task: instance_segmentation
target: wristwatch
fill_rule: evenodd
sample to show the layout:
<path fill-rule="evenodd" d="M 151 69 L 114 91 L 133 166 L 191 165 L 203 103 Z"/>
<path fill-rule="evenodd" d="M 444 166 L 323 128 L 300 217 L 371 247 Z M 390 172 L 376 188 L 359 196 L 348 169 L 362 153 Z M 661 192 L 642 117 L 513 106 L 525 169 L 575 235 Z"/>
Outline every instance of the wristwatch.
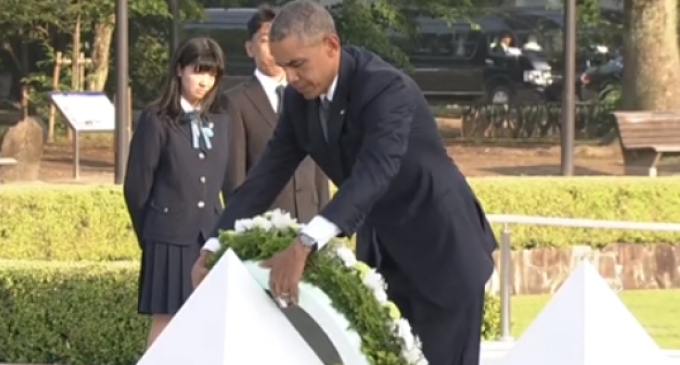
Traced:
<path fill-rule="evenodd" d="M 297 239 L 301 242 L 303 246 L 312 250 L 312 252 L 316 251 L 317 247 L 318 249 L 318 244 L 316 240 L 307 234 L 303 233 L 299 233 Z"/>

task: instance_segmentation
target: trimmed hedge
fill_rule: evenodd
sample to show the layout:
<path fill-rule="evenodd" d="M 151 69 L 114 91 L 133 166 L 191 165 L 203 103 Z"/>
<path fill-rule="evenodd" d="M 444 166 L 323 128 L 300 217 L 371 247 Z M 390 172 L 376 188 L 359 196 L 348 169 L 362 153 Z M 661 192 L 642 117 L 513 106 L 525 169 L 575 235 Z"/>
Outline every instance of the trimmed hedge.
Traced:
<path fill-rule="evenodd" d="M 33 186 L 2 185 L 0 191 L 0 259 L 71 260 L 109 261 L 126 260 L 139 260 L 140 254 L 137 243 L 122 196 L 122 188 L 111 186 L 66 185 Z"/>
<path fill-rule="evenodd" d="M 136 314 L 138 264 L 129 262 L 111 263 L 77 263 L 0 260 L 0 363 L 95 365 L 128 365 L 136 363 L 145 346 L 148 324 L 146 318 Z"/>
<path fill-rule="evenodd" d="M 136 314 L 138 264 L 126 262 L 112 263 L 75 263 L 28 261 L 0 261 L 0 353 L 0 363 L 68 364 L 73 365 L 128 365 L 136 363 L 144 348 L 148 326 L 147 318 Z M 490 339 L 499 333 L 499 301 L 488 295 L 482 332 Z"/>
<path fill-rule="evenodd" d="M 670 177 L 666 178 L 630 177 L 588 177 L 566 178 L 556 177 L 524 178 L 491 178 L 472 181 L 472 185 L 483 204 L 487 214 L 510 214 L 573 218 L 581 218 L 645 222 L 680 222 L 680 179 Z M 599 247 L 612 243 L 638 243 L 643 244 L 680 243 L 680 232 L 671 232 L 576 228 L 532 225 L 512 225 L 510 229 L 513 248 L 560 247 L 581 244 Z M 495 224 L 496 230 L 500 229 L 500 225 Z"/>
<path fill-rule="evenodd" d="M 113 261 L 118 260 L 139 260 L 139 253 L 119 187 L 107 186 L 60 186 L 26 187 L 7 185 L 0 188 L 0 258 L 9 259 Z M 509 178 L 478 178 L 469 180 L 488 213 L 539 215 L 545 216 L 666 222 L 680 222 L 680 180 L 676 178 L 569 178 L 553 177 L 547 178 L 513 177 Z M 557 247 L 578 244 L 588 244 L 596 247 L 615 242 L 642 243 L 680 243 L 680 233 L 566 228 L 530 225 L 515 225 L 511 227 L 513 247 Z"/>

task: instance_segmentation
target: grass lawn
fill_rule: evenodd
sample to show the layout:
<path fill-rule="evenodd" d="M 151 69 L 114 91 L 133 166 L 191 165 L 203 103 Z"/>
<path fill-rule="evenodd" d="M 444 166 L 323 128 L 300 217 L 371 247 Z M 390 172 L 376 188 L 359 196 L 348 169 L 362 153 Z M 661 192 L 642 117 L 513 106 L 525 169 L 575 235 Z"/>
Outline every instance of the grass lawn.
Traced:
<path fill-rule="evenodd" d="M 655 339 L 659 346 L 665 349 L 680 349 L 680 290 L 632 290 L 620 292 L 620 297 L 629 309 L 651 336 Z M 548 302 L 550 295 L 526 295 L 513 297 L 511 310 L 512 324 L 512 334 L 516 339 L 527 328 L 535 317 Z"/>

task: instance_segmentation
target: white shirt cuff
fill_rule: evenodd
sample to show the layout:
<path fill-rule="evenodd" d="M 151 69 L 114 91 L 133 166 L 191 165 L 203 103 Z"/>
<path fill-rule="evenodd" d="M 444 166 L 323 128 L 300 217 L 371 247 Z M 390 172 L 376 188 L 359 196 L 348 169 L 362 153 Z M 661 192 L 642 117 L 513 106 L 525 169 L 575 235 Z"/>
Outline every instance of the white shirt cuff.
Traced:
<path fill-rule="evenodd" d="M 317 215 L 306 225 L 302 228 L 301 233 L 309 236 L 315 240 L 318 245 L 317 249 L 321 249 L 323 247 L 333 238 L 342 232 L 340 230 L 336 225 L 325 218 L 323 216 Z"/>
<path fill-rule="evenodd" d="M 218 251 L 221 247 L 221 245 L 218 238 L 209 238 L 205 243 L 203 246 L 202 250 L 213 252 L 213 253 Z"/>

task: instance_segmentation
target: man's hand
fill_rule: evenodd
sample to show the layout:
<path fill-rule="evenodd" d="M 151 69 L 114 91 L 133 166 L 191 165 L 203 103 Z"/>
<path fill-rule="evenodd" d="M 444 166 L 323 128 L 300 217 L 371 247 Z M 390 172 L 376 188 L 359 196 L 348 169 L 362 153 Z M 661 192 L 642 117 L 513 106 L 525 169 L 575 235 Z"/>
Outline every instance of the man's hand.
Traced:
<path fill-rule="evenodd" d="M 191 280 L 193 288 L 195 289 L 207 275 L 209 270 L 206 267 L 206 260 L 210 252 L 205 250 L 201 250 L 199 257 L 194 264 L 191 271 Z"/>
<path fill-rule="evenodd" d="M 274 298 L 278 298 L 290 305 L 296 305 L 298 302 L 298 285 L 303 273 L 307 257 L 311 253 L 311 249 L 304 246 L 297 238 L 291 242 L 288 248 L 276 254 L 271 258 L 261 263 L 262 267 L 271 268 L 270 272 L 269 287 Z"/>

